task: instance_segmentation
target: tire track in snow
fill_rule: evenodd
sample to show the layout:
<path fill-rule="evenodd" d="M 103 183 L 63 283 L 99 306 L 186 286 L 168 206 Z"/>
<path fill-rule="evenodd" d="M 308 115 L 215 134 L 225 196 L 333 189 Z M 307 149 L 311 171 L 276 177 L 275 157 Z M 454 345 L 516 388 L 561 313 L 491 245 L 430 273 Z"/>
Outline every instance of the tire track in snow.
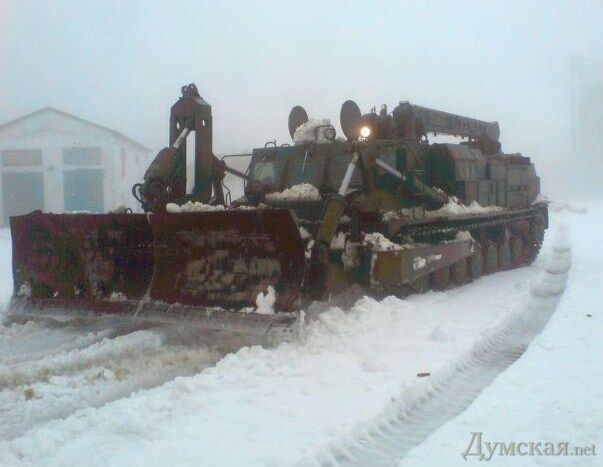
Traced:
<path fill-rule="evenodd" d="M 0 439 L 12 439 L 19 436 L 37 424 L 57 418 L 64 418 L 86 407 L 99 407 L 111 401 L 126 397 L 138 390 L 152 388 L 180 376 L 192 375 L 213 364 L 222 356 L 224 352 L 202 345 L 192 329 L 181 332 L 168 327 L 131 331 L 131 328 L 107 329 L 97 332 L 77 333 L 77 327 L 70 327 L 69 332 L 64 329 L 48 329 L 36 323 L 25 323 L 0 329 L 0 338 L 5 344 L 0 353 Z M 65 340 L 56 348 L 57 338 Z M 10 355 L 11 347 L 17 351 L 17 355 Z M 43 342 L 42 347 L 36 337 L 40 337 Z"/>
<path fill-rule="evenodd" d="M 310 459 L 304 459 L 303 465 L 315 464 L 324 465 L 396 465 L 408 451 L 422 442 L 438 428 L 465 410 L 485 387 L 522 355 L 536 335 L 540 333 L 555 310 L 565 288 L 571 263 L 571 252 L 565 229 L 561 226 L 554 240 L 552 257 L 536 281 L 532 284 L 529 297 L 525 307 L 487 336 L 475 344 L 465 357 L 445 373 L 422 384 L 419 389 L 412 388 L 399 396 L 388 412 L 356 432 L 355 436 L 329 446 Z"/>
<path fill-rule="evenodd" d="M 62 352 L 32 361 L 24 361 L 8 365 L 0 363 L 0 389 L 10 388 L 40 381 L 45 381 L 54 375 L 61 375 L 73 373 L 118 358 L 125 358 L 145 352 L 156 352 L 163 343 L 160 335 L 151 331 L 136 331 L 130 334 L 113 338 L 105 338 L 101 341 L 84 347 Z"/>
<path fill-rule="evenodd" d="M 29 321 L 23 324 L 16 323 L 6 326 L 0 324 L 0 365 L 5 365 L 36 360 L 48 357 L 49 355 L 71 350 L 79 349 L 100 341 L 104 338 L 115 335 L 114 329 L 107 329 L 84 332 L 67 327 L 60 329 L 49 329 L 39 322 Z"/>

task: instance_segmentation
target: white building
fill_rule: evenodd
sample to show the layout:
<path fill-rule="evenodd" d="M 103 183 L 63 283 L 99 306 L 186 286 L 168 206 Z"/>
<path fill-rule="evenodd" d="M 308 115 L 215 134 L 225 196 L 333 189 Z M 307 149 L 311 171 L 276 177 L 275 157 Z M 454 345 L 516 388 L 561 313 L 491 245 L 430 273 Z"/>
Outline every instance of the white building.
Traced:
<path fill-rule="evenodd" d="M 8 225 L 9 216 L 23 214 L 37 209 L 47 212 L 84 211 L 105 212 L 120 204 L 135 208 L 137 204 L 131 194 L 131 185 L 141 180 L 152 154 L 150 149 L 115 131 L 50 107 L 46 107 L 0 126 L 0 225 Z"/>

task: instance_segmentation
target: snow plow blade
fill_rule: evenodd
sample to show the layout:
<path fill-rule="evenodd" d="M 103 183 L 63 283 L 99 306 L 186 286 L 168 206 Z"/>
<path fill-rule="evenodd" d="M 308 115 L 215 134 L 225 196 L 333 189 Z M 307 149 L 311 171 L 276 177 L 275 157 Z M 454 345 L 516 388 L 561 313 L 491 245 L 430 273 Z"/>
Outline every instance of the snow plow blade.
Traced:
<path fill-rule="evenodd" d="M 204 327 L 219 330 L 242 330 L 246 326 L 269 330 L 274 327 L 288 328 L 298 321 L 301 290 L 304 271 L 304 255 L 301 237 L 290 212 L 283 209 L 255 209 L 170 214 L 44 214 L 39 212 L 12 218 L 14 296 L 11 310 L 29 310 L 31 314 L 62 310 L 80 315 L 119 314 L 163 321 L 196 320 Z M 274 313 L 262 314 L 255 312 L 257 294 L 265 293 L 271 285 L 275 291 Z"/>

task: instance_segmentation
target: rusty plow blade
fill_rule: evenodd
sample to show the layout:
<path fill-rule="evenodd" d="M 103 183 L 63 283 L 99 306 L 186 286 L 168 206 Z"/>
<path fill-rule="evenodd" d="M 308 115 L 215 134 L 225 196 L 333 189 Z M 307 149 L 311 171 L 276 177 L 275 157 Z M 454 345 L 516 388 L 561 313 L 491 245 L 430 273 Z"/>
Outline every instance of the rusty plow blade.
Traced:
<path fill-rule="evenodd" d="M 193 321 L 204 330 L 279 338 L 296 334 L 300 316 L 299 308 L 304 268 L 303 244 L 296 225 L 289 211 L 282 209 L 256 209 L 190 213 L 134 214 L 43 214 L 39 212 L 12 218 L 14 295 L 9 311 L 23 314 L 52 316 L 65 313 L 85 317 L 104 315 L 128 316 L 136 319 L 175 323 Z M 267 292 L 270 286 L 276 291 L 272 312 L 256 309 L 257 295 Z"/>

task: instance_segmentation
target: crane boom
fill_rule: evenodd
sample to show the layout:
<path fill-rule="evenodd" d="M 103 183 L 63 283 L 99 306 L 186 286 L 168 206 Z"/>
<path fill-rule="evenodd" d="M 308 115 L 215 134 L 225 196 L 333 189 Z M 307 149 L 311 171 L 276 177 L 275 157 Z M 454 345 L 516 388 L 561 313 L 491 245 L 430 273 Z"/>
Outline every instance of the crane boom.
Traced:
<path fill-rule="evenodd" d="M 408 102 L 402 102 L 393 110 L 393 115 L 397 122 L 403 124 L 404 128 L 414 132 L 447 134 L 475 139 L 481 139 L 486 138 L 491 141 L 495 142 L 499 140 L 500 132 L 498 122 L 487 122 L 442 111 L 415 105 Z"/>

